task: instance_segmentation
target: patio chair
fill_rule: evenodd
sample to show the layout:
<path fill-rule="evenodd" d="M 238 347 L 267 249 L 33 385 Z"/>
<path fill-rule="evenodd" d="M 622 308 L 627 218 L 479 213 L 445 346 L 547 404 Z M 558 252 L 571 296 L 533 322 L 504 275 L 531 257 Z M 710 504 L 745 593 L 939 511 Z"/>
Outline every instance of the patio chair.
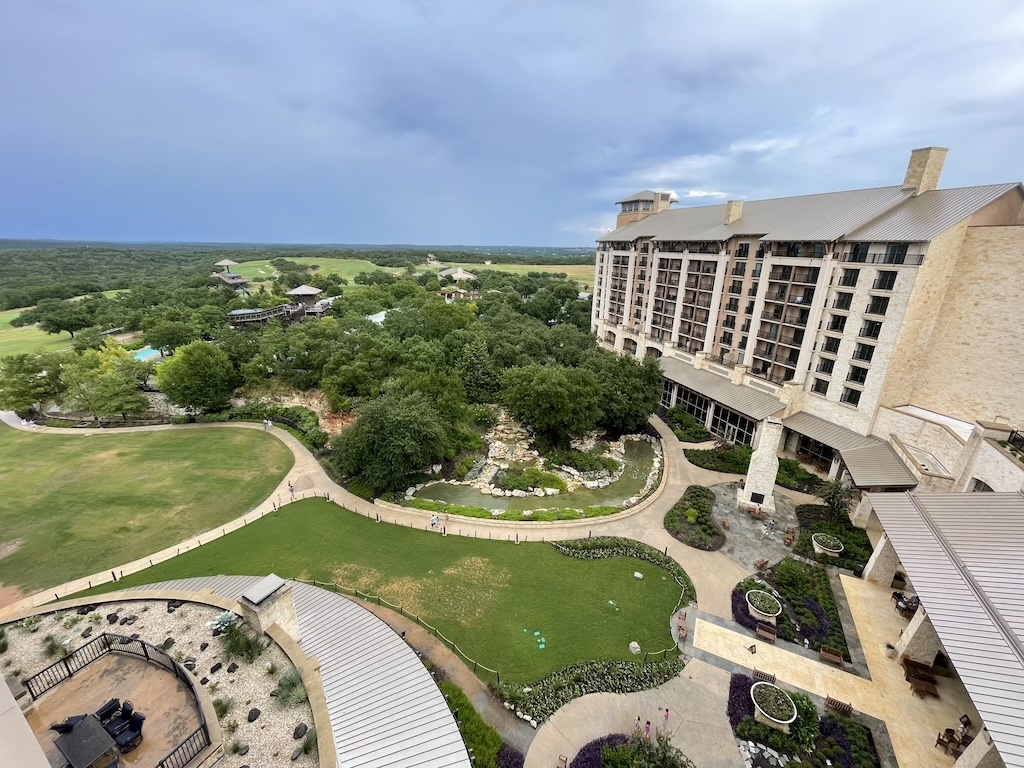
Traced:
<path fill-rule="evenodd" d="M 948 754 L 952 742 L 948 735 L 943 733 L 938 733 L 934 746 L 937 747 L 943 747 L 944 751 Z"/>
<path fill-rule="evenodd" d="M 95 712 L 95 716 L 99 719 L 101 723 L 106 724 L 116 716 L 120 712 L 121 704 L 119 699 L 115 698 L 109 701 Z"/>
<path fill-rule="evenodd" d="M 962 725 L 966 727 L 969 730 L 972 726 L 972 722 L 968 715 L 964 714 L 959 719 Z"/>
<path fill-rule="evenodd" d="M 128 753 L 138 747 L 142 740 L 142 730 L 146 715 L 136 712 L 130 717 L 126 728 L 115 737 L 115 742 L 118 748 L 121 753 Z"/>
<path fill-rule="evenodd" d="M 134 707 L 132 703 L 126 700 L 122 703 L 120 714 L 104 725 L 105 729 L 110 736 L 115 737 L 128 726 L 131 717 L 134 712 Z"/>
<path fill-rule="evenodd" d="M 62 735 L 69 732 L 79 723 L 88 717 L 88 715 L 79 715 L 75 716 L 70 716 L 62 723 L 51 724 L 50 729 Z"/>

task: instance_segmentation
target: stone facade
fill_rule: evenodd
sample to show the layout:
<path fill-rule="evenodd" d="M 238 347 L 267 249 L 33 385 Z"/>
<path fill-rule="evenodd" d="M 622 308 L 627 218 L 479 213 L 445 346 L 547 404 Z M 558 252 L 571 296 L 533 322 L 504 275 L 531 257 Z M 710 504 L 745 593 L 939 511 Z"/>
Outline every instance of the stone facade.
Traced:
<path fill-rule="evenodd" d="M 961 755 L 957 759 L 955 764 L 956 768 L 1005 768 L 1005 763 L 993 744 L 987 730 L 978 735 Z"/>
<path fill-rule="evenodd" d="M 911 189 L 917 194 L 937 188 L 948 149 L 936 147 L 913 149 L 903 185 L 904 189 Z"/>
<path fill-rule="evenodd" d="M 902 567 L 895 549 L 887 537 L 883 537 L 876 545 L 872 555 L 865 567 L 863 575 L 864 579 L 871 582 L 886 585 L 890 585 L 893 581 L 895 575 Z"/>
<path fill-rule="evenodd" d="M 263 600 L 258 604 L 254 604 L 243 597 L 239 601 L 242 617 L 248 624 L 259 632 L 267 633 L 272 625 L 277 625 L 298 643 L 300 639 L 299 626 L 291 587 L 288 583 Z"/>
<path fill-rule="evenodd" d="M 931 666 L 939 653 L 944 651 L 942 645 L 931 621 L 923 607 L 919 608 L 914 615 L 905 631 L 896 643 L 897 656 L 901 658 L 908 658 L 926 665 Z"/>
<path fill-rule="evenodd" d="M 981 419 L 1005 422 L 1024 427 L 1024 399 L 1020 395 L 1024 385 L 1024 317 L 1019 310 L 1024 303 L 1024 227 L 1016 226 L 969 227 L 932 333 L 918 360 L 918 372 L 904 401 L 966 420 Z"/>
<path fill-rule="evenodd" d="M 957 490 L 968 491 L 973 490 L 972 484 L 975 479 L 980 480 L 997 492 L 1011 492 L 1024 490 L 1024 464 L 993 440 L 986 438 L 981 441 L 980 447 L 972 462 L 964 471 L 958 484 Z"/>
<path fill-rule="evenodd" d="M 758 427 L 757 444 L 752 456 L 744 485 L 736 491 L 741 508 L 759 505 L 767 515 L 774 514 L 775 506 L 773 492 L 779 465 L 778 452 L 782 436 L 783 426 L 781 420 L 768 418 Z M 759 501 L 753 498 L 756 494 L 764 498 Z"/>

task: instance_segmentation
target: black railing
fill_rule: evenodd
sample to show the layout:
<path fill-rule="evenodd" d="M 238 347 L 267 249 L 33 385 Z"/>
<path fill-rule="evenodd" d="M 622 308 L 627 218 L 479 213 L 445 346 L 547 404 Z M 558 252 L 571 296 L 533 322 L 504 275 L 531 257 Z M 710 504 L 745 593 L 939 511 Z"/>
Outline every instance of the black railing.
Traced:
<path fill-rule="evenodd" d="M 919 265 L 923 263 L 924 255 L 906 254 L 872 253 L 870 254 L 844 254 L 841 261 L 851 263 L 871 263 L 894 264 Z"/>
<path fill-rule="evenodd" d="M 1024 432 L 1013 430 L 1006 441 L 1011 445 L 1021 450 L 1024 450 Z"/>
<path fill-rule="evenodd" d="M 23 682 L 33 700 L 38 699 L 41 695 L 72 676 L 97 659 L 107 654 L 110 650 L 111 637 L 104 633 L 69 654 L 64 658 L 45 668 Z"/>
<path fill-rule="evenodd" d="M 205 722 L 157 764 L 157 768 L 183 768 L 193 760 L 205 749 L 211 744 L 207 727 Z"/>

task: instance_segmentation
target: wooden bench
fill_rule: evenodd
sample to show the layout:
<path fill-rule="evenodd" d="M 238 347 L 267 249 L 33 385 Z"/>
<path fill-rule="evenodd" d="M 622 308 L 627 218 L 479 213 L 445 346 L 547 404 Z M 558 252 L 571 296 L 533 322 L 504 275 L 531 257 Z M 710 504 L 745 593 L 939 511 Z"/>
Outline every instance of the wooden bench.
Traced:
<path fill-rule="evenodd" d="M 842 653 L 836 649 L 823 645 L 819 651 L 819 660 L 830 662 L 841 667 L 844 666 L 844 659 Z"/>
<path fill-rule="evenodd" d="M 556 768 L 568 768 L 568 760 L 567 756 L 561 755 L 560 754 Z"/>
<path fill-rule="evenodd" d="M 768 560 L 764 559 L 755 563 L 755 569 L 758 571 L 763 571 L 767 569 L 769 565 Z"/>
<path fill-rule="evenodd" d="M 776 626 L 763 622 L 759 622 L 756 629 L 756 636 L 769 642 L 774 643 L 777 639 L 778 634 Z"/>
<path fill-rule="evenodd" d="M 680 641 L 686 640 L 688 636 L 687 617 L 687 612 L 681 612 L 677 618 L 677 625 Z"/>
<path fill-rule="evenodd" d="M 793 528 L 789 528 L 786 533 L 784 539 L 784 544 L 787 546 L 792 546 L 794 541 L 796 537 L 796 530 Z"/>
<path fill-rule="evenodd" d="M 853 712 L 852 704 L 839 701 L 830 697 L 826 697 L 825 704 L 826 710 L 832 711 L 844 716 L 848 717 L 852 716 Z"/>
<path fill-rule="evenodd" d="M 923 679 L 911 676 L 908 681 L 911 689 L 912 695 L 926 695 L 930 695 L 939 698 L 939 693 L 934 683 Z"/>
<path fill-rule="evenodd" d="M 761 520 L 766 519 L 766 515 L 764 513 L 759 507 L 756 507 L 747 511 L 754 520 Z"/>
<path fill-rule="evenodd" d="M 731 522 L 729 518 L 724 518 L 719 522 L 724 530 L 730 530 Z"/>
<path fill-rule="evenodd" d="M 754 682 L 766 682 L 774 685 L 777 682 L 776 675 L 754 669 L 752 675 Z"/>

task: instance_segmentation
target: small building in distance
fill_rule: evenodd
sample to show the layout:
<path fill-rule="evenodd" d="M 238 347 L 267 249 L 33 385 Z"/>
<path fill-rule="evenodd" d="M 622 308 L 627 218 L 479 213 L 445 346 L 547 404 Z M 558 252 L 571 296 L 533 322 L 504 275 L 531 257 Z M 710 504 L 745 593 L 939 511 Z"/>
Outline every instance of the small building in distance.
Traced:
<path fill-rule="evenodd" d="M 440 289 L 437 294 L 445 299 L 446 303 L 450 304 L 456 301 L 471 301 L 478 300 L 482 294 L 478 291 L 472 291 L 451 287 Z"/>
<path fill-rule="evenodd" d="M 461 281 L 463 280 L 470 281 L 478 279 L 476 275 L 460 267 L 456 267 L 443 270 L 439 272 L 439 277 L 447 279 L 451 281 Z"/>
<path fill-rule="evenodd" d="M 246 295 L 249 295 L 249 283 L 248 279 L 237 273 L 232 271 L 232 267 L 239 263 L 229 259 L 224 259 L 217 262 L 214 266 L 222 268 L 222 271 L 212 273 L 211 277 L 220 281 L 224 284 Z"/>
<path fill-rule="evenodd" d="M 318 301 L 317 298 L 322 292 L 322 290 L 309 285 L 303 284 L 287 292 L 287 295 L 293 298 L 302 309 L 302 314 L 308 316 L 321 317 L 329 313 L 331 308 L 331 300 Z"/>

